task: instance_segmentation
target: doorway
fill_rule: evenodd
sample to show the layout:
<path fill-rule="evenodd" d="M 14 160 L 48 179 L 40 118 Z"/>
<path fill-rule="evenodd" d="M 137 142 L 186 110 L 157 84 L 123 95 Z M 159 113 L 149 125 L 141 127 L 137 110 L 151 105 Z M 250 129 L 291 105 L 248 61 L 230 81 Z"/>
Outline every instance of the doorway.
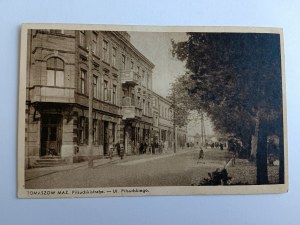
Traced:
<path fill-rule="evenodd" d="M 103 126 L 104 132 L 103 130 L 104 136 L 104 147 L 103 145 L 104 149 L 103 147 L 104 151 L 104 155 L 108 155 L 109 149 L 109 122 L 105 121 L 104 122 L 104 128 Z"/>
<path fill-rule="evenodd" d="M 61 128 L 62 116 L 57 114 L 44 114 L 42 115 L 41 126 L 41 143 L 40 156 L 43 157 L 49 157 L 60 156 L 61 144 L 62 135 Z"/>

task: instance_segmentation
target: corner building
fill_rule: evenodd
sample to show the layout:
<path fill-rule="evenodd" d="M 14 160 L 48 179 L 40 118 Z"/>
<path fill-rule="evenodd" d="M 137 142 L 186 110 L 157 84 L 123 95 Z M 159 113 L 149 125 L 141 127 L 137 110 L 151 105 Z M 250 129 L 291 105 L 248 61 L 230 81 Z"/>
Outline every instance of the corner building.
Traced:
<path fill-rule="evenodd" d="M 95 158 L 103 157 L 108 154 L 109 148 L 118 142 L 123 143 L 127 153 L 135 152 L 132 143 L 148 139 L 150 134 L 152 119 L 151 95 L 152 83 L 152 70 L 154 65 L 139 52 L 130 42 L 130 35 L 124 32 L 86 31 L 62 30 L 32 30 L 28 32 L 27 55 L 27 61 L 25 137 L 26 147 L 25 152 L 26 168 L 34 167 L 45 160 L 62 160 L 67 163 L 71 163 L 86 160 L 89 154 L 88 150 L 89 128 L 88 118 L 89 96 L 89 89 L 92 88 L 93 122 L 93 154 Z"/>

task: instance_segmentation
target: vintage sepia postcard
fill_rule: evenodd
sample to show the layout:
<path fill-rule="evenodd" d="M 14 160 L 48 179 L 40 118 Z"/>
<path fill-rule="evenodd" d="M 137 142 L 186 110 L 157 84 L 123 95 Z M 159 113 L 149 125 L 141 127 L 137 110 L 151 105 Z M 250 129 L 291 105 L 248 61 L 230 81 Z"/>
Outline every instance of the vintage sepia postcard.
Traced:
<path fill-rule="evenodd" d="M 18 136 L 18 198 L 47 198 L 174 195 L 283 193 L 288 191 L 288 170 L 283 34 L 281 29 L 273 28 L 229 27 L 177 27 L 55 24 L 23 24 L 21 31 Z"/>

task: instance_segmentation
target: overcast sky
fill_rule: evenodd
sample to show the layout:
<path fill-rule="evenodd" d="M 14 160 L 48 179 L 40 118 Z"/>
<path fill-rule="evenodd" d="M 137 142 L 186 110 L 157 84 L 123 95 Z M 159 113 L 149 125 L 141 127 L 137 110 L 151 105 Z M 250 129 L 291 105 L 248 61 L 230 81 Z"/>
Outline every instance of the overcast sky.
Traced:
<path fill-rule="evenodd" d="M 177 76 L 185 73 L 185 63 L 178 60 L 172 57 L 171 50 L 172 49 L 171 40 L 173 39 L 176 41 L 183 41 L 187 40 L 186 33 L 182 33 L 148 32 L 128 32 L 131 36 L 131 41 L 133 45 L 155 65 L 153 72 L 153 91 L 165 97 L 169 94 L 170 84 L 175 80 Z M 200 132 L 200 121 L 193 121 L 188 124 L 188 134 L 193 135 Z M 208 119 L 205 121 L 206 129 L 206 134 L 210 135 L 213 133 L 211 124 Z"/>
<path fill-rule="evenodd" d="M 164 97 L 168 96 L 170 85 L 174 80 L 177 76 L 185 73 L 185 63 L 173 58 L 170 51 L 172 47 L 171 44 L 171 39 L 174 39 L 176 41 L 183 41 L 187 39 L 186 33 L 176 33 L 154 32 L 128 32 L 131 36 L 131 41 L 135 47 L 153 63 L 154 63 L 155 67 L 153 71 L 153 90 Z"/>

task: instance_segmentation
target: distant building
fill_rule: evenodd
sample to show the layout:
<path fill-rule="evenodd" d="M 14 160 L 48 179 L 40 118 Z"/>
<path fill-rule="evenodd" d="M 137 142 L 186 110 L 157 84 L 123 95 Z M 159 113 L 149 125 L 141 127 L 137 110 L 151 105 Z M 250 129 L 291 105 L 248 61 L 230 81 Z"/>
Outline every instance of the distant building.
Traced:
<path fill-rule="evenodd" d="M 185 126 L 181 127 L 176 127 L 177 142 L 177 146 L 181 148 L 184 148 L 186 146 L 187 140 L 187 127 Z"/>
<path fill-rule="evenodd" d="M 159 140 L 159 141 L 163 143 L 165 149 L 172 149 L 174 141 L 173 110 L 171 106 L 172 104 L 169 100 L 161 96 L 156 93 L 153 93 L 153 102 L 154 116 L 155 120 L 154 123 L 157 126 L 154 126 L 154 131 Z M 159 118 L 157 122 L 156 118 Z"/>
<path fill-rule="evenodd" d="M 201 143 L 201 137 L 199 133 L 196 133 L 194 136 L 194 141 L 195 145 L 200 145 Z"/>
<path fill-rule="evenodd" d="M 187 142 L 191 144 L 194 144 L 195 142 L 195 136 L 193 135 L 188 135 L 187 138 Z"/>

